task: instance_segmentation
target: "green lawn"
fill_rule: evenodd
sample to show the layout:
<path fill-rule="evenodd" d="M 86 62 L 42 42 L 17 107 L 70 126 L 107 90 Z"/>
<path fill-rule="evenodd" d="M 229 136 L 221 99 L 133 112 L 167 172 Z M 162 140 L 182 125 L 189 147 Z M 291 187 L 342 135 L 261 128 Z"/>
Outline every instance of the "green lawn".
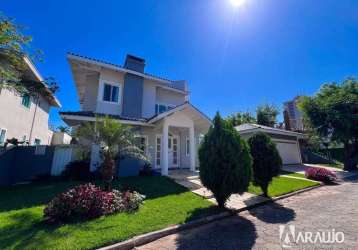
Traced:
<path fill-rule="evenodd" d="M 275 177 L 269 187 L 268 193 L 270 197 L 274 197 L 289 193 L 294 191 L 313 186 L 319 185 L 319 183 L 314 181 L 297 179 L 281 176 L 277 177 Z M 259 194 L 257 195 L 262 194 L 260 187 L 257 187 L 251 184 L 249 188 L 249 193 Z"/>
<path fill-rule="evenodd" d="M 141 193 L 147 196 L 144 204 L 138 212 L 131 214 L 121 213 L 85 222 L 56 226 L 51 226 L 42 222 L 44 204 L 50 200 L 54 195 L 79 183 L 69 182 L 61 182 L 45 184 L 32 184 L 20 186 L 9 189 L 0 189 L 0 249 L 91 249 L 124 240 L 140 234 L 164 228 L 170 225 L 179 224 L 217 212 L 216 207 L 206 200 L 190 192 L 185 188 L 164 177 L 133 177 L 116 181 L 115 186 L 122 185 L 128 185 L 134 187 Z"/>
<path fill-rule="evenodd" d="M 286 171 L 282 170 L 281 173 L 281 175 L 286 175 L 295 177 L 306 178 L 304 174 L 300 173 Z"/>
<path fill-rule="evenodd" d="M 336 163 L 326 164 L 318 164 L 316 165 L 330 167 L 339 169 L 343 169 L 344 168 L 344 164 L 340 162 L 334 162 Z"/>

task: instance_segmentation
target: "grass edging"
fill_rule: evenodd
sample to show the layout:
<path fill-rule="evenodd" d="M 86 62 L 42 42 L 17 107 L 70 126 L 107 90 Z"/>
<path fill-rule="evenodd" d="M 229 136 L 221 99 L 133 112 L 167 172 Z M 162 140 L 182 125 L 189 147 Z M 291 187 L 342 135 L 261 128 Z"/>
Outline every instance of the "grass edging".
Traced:
<path fill-rule="evenodd" d="M 124 241 L 108 246 L 97 249 L 99 250 L 129 250 L 142 245 L 147 244 L 156 240 L 172 234 L 177 233 L 181 231 L 193 228 L 232 216 L 240 212 L 252 209 L 257 207 L 263 205 L 283 199 L 299 194 L 318 188 L 325 185 L 321 183 L 315 186 L 309 187 L 286 194 L 269 199 L 238 209 L 233 209 L 228 211 L 222 212 L 218 214 L 209 216 L 199 219 L 183 224 L 171 226 L 163 229 L 140 235 Z"/>

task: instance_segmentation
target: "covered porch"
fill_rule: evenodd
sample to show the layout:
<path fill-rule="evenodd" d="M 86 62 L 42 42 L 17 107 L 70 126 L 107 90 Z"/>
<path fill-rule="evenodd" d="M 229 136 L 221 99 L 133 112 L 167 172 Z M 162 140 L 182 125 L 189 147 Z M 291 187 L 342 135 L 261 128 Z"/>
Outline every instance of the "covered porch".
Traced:
<path fill-rule="evenodd" d="M 165 176 L 169 175 L 169 169 L 184 169 L 189 170 L 192 172 L 196 171 L 199 164 L 198 159 L 198 146 L 201 142 L 201 138 L 205 135 L 211 125 L 211 121 L 199 111 L 189 104 L 187 104 L 161 114 L 151 121 L 155 126 L 158 133 L 155 140 L 155 168 L 160 169 L 161 174 Z"/>

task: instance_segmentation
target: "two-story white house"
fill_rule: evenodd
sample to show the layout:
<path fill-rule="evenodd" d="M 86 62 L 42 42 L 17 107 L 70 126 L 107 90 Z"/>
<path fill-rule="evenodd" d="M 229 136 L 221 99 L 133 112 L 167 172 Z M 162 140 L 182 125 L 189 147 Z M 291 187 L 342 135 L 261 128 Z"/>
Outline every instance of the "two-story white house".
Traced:
<path fill-rule="evenodd" d="M 7 141 L 5 140 L 14 138 L 26 142 L 30 145 L 49 145 L 51 142 L 53 132 L 49 129 L 49 112 L 52 107 L 60 107 L 61 105 L 55 96 L 44 83 L 44 79 L 29 58 L 25 56 L 23 59 L 24 60 L 25 68 L 22 73 L 21 78 L 25 80 L 36 82 L 43 87 L 46 94 L 39 94 L 37 97 L 28 95 L 22 95 L 13 90 L 5 89 L 0 89 L 0 147 Z"/>
<path fill-rule="evenodd" d="M 68 54 L 67 58 L 71 68 L 80 103 L 81 110 L 77 112 L 60 112 L 61 117 L 68 125 L 73 127 L 78 125 L 83 121 L 94 121 L 96 116 L 109 115 L 124 124 L 132 125 L 140 138 L 141 146 L 150 158 L 153 168 L 160 169 L 162 175 L 168 175 L 168 169 L 177 168 L 182 169 L 187 168 L 194 171 L 198 164 L 197 155 L 197 146 L 202 135 L 206 133 L 211 124 L 210 119 L 196 108 L 189 101 L 189 91 L 186 81 L 174 81 L 152 75 L 145 72 L 145 60 L 131 55 L 127 55 L 124 66 L 117 65 L 86 57 L 73 54 Z"/>

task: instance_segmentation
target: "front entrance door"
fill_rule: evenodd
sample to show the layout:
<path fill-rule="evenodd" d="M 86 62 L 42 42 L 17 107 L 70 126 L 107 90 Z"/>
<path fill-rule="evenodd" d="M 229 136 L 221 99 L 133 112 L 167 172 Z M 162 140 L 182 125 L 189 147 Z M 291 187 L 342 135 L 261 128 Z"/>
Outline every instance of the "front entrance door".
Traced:
<path fill-rule="evenodd" d="M 172 168 L 177 168 L 179 165 L 179 153 L 178 155 L 179 147 L 179 137 L 177 136 L 170 136 L 168 139 L 168 153 L 169 167 Z"/>
<path fill-rule="evenodd" d="M 179 166 L 179 137 L 174 135 L 168 137 L 168 156 L 169 168 L 178 168 Z M 159 167 L 160 165 L 160 159 L 162 143 L 162 138 L 159 134 L 156 138 L 156 166 Z"/>

